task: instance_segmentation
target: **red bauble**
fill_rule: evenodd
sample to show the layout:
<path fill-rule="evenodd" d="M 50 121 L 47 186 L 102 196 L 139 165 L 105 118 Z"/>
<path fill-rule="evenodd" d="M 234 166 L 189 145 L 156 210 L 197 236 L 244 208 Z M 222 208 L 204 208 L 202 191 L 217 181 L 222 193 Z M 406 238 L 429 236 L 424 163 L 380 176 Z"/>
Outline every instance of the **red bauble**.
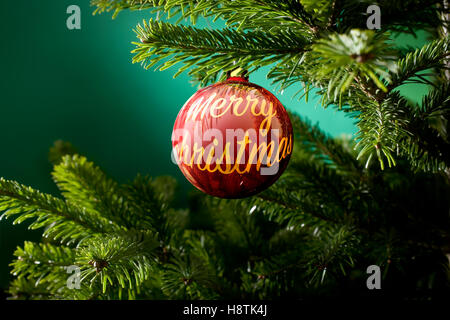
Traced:
<path fill-rule="evenodd" d="M 173 157 L 187 179 L 197 188 L 210 195 L 225 198 L 241 198 L 253 195 L 265 189 L 275 182 L 286 168 L 293 149 L 293 130 L 288 114 L 278 99 L 267 90 L 240 77 L 233 77 L 224 82 L 214 84 L 197 91 L 185 104 L 177 116 L 172 137 Z"/>

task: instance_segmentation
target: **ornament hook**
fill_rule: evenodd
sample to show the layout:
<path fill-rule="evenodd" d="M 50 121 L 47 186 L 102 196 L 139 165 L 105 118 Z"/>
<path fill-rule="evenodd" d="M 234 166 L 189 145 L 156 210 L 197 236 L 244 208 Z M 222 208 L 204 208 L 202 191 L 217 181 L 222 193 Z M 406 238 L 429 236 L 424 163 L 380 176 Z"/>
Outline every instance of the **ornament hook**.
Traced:
<path fill-rule="evenodd" d="M 248 71 L 240 67 L 237 67 L 233 69 L 226 72 L 226 76 L 227 80 L 235 78 L 235 79 L 239 79 L 240 78 L 246 81 L 249 81 L 249 78 Z"/>

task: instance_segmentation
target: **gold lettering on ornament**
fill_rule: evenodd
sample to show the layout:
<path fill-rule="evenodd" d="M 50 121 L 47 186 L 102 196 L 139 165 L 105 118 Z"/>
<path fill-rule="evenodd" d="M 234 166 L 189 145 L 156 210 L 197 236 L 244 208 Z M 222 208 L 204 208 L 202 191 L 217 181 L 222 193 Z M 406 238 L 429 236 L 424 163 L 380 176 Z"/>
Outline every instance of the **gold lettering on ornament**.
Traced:
<path fill-rule="evenodd" d="M 266 167 L 270 167 L 277 163 L 281 162 L 285 158 L 292 153 L 292 135 L 281 138 L 277 146 L 274 141 L 266 142 L 265 141 L 259 144 L 250 140 L 248 131 L 246 131 L 244 138 L 237 141 L 238 149 L 235 161 L 233 161 L 230 151 L 231 143 L 227 142 L 223 150 L 216 151 L 215 147 L 220 143 L 215 138 L 202 167 L 202 160 L 206 152 L 205 148 L 194 143 L 192 153 L 186 139 L 174 147 L 175 154 L 178 154 L 179 159 L 186 165 L 192 168 L 196 164 L 199 170 L 211 172 L 219 171 L 223 174 L 230 174 L 234 172 L 241 174 L 250 172 L 252 164 L 256 164 L 257 171 L 259 171 L 263 163 L 266 162 Z M 245 151 L 247 145 L 251 145 L 250 149 L 248 162 L 242 171 L 238 165 L 245 163 Z M 214 160 L 214 155 L 221 155 Z M 225 169 L 222 168 L 222 164 L 225 164 Z"/>
<path fill-rule="evenodd" d="M 228 98 L 219 98 L 215 99 L 218 93 L 212 93 L 207 99 L 203 96 L 195 100 L 188 110 L 187 114 L 186 121 L 192 120 L 190 121 L 202 120 L 208 111 L 212 118 L 219 118 L 223 116 L 228 112 L 231 111 L 233 115 L 240 117 L 247 113 L 250 109 L 251 114 L 255 116 L 263 116 L 264 118 L 260 125 L 261 134 L 265 135 L 271 127 L 272 120 L 276 115 L 277 113 L 272 102 L 267 103 L 267 99 L 262 99 L 261 103 L 259 98 L 253 98 L 249 95 L 247 95 L 244 103 L 244 98 L 233 95 Z M 258 105 L 261 107 L 258 109 Z"/>

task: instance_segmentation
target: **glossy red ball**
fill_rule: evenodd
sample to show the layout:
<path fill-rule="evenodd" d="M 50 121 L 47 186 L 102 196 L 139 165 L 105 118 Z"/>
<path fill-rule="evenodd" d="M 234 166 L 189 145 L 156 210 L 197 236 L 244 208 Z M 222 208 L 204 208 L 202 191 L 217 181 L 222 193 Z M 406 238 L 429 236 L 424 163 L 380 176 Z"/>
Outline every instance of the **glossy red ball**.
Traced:
<path fill-rule="evenodd" d="M 287 167 L 293 148 L 293 130 L 288 114 L 279 100 L 267 90 L 240 77 L 233 77 L 224 82 L 214 84 L 199 90 L 188 100 L 180 111 L 175 122 L 172 138 L 173 158 L 187 179 L 197 188 L 210 195 L 225 198 L 241 198 L 253 195 L 267 188 L 275 182 Z"/>

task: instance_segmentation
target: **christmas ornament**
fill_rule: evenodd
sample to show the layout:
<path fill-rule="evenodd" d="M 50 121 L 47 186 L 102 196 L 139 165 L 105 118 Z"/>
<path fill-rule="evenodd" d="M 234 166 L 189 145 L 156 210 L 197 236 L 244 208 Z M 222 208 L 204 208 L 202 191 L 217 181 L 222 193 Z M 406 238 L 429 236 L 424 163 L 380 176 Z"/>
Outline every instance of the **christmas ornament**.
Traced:
<path fill-rule="evenodd" d="M 275 182 L 286 168 L 293 149 L 293 134 L 291 122 L 285 108 L 275 96 L 261 86 L 251 83 L 243 76 L 230 77 L 224 82 L 214 84 L 199 90 L 188 100 L 180 111 L 175 122 L 172 138 L 173 158 L 187 179 L 197 188 L 210 195 L 225 198 L 241 198 L 253 195 L 265 189 Z"/>

